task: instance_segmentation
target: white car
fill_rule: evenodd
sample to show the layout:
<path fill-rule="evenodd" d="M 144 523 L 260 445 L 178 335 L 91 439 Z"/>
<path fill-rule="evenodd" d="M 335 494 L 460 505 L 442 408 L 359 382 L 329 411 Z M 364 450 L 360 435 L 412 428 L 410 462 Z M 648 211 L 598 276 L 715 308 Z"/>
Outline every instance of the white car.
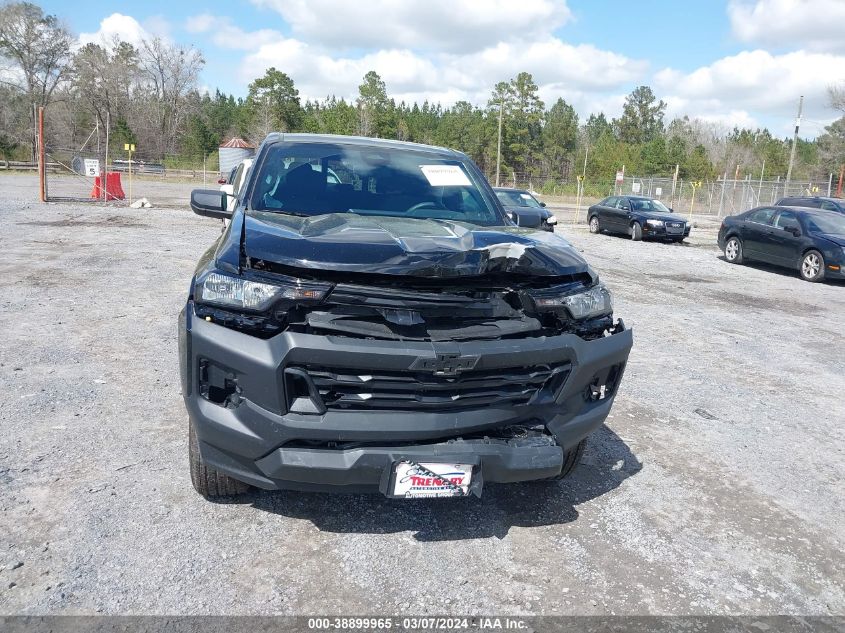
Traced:
<path fill-rule="evenodd" d="M 255 159 L 243 159 L 237 166 L 233 168 L 227 181 L 223 179 L 218 181 L 221 185 L 220 190 L 229 195 L 227 203 L 229 211 L 234 211 L 237 204 L 239 192 Z"/>

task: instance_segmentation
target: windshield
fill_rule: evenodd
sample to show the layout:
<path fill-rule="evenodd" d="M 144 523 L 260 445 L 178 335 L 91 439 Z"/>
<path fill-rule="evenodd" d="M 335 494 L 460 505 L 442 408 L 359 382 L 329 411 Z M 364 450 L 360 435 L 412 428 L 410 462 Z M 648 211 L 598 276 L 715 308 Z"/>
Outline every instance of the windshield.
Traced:
<path fill-rule="evenodd" d="M 476 174 L 460 159 L 446 159 L 410 149 L 366 147 L 320 143 L 280 143 L 271 147 L 261 166 L 251 198 L 251 209 L 310 216 L 332 213 L 353 213 L 361 215 L 450 220 L 480 225 L 504 225 L 504 220 L 483 194 Z"/>
<path fill-rule="evenodd" d="M 504 206 L 515 207 L 541 208 L 540 203 L 529 193 L 522 191 L 496 191 L 496 195 Z"/>
<path fill-rule="evenodd" d="M 633 210 L 650 212 L 671 213 L 671 211 L 664 204 L 657 200 L 645 199 L 637 199 L 635 198 L 631 200 Z"/>
<path fill-rule="evenodd" d="M 845 215 L 834 212 L 827 214 L 807 214 L 806 220 L 809 231 L 820 233 L 845 236 Z"/>

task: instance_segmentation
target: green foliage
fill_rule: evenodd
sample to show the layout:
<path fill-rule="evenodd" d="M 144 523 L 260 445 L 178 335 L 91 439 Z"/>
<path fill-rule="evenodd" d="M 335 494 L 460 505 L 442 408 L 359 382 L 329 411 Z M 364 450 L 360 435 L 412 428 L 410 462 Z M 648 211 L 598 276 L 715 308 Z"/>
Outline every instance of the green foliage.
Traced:
<path fill-rule="evenodd" d="M 130 128 L 126 120 L 122 118 L 119 118 L 113 122 L 109 142 L 111 152 L 124 152 L 124 144 L 136 144 L 136 149 L 143 149 L 137 147 L 138 140 Z"/>
<path fill-rule="evenodd" d="M 253 81 L 249 86 L 249 90 L 246 102 L 246 107 L 252 123 L 268 127 L 276 131 L 293 131 L 299 129 L 302 121 L 302 110 L 298 91 L 295 87 L 293 80 L 285 73 L 272 67 L 266 71 L 264 76 Z"/>
<path fill-rule="evenodd" d="M 837 174 L 845 162 L 845 117 L 842 117 L 826 127 L 824 133 L 817 140 L 819 155 L 819 160 L 826 172 Z"/>
<path fill-rule="evenodd" d="M 647 143 L 661 136 L 664 130 L 663 121 L 666 105 L 662 100 L 658 101 L 651 88 L 647 86 L 639 86 L 626 97 L 622 115 L 619 119 L 615 119 L 613 123 L 617 131 L 618 138 L 624 142 L 634 144 Z"/>
<path fill-rule="evenodd" d="M 370 136 L 381 137 L 387 130 L 389 119 L 389 111 L 390 103 L 387 96 L 385 83 L 375 71 L 369 71 L 364 77 L 363 83 L 359 87 L 359 94 L 356 104 L 358 112 L 358 133 L 363 136 Z"/>

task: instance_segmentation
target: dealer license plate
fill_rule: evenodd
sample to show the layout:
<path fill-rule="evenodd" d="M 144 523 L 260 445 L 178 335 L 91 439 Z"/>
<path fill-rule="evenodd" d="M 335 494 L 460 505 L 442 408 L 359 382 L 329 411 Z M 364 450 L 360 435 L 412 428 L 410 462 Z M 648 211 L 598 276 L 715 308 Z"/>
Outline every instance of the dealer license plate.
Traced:
<path fill-rule="evenodd" d="M 464 464 L 440 463 L 418 463 L 400 462 L 395 465 L 394 470 L 393 496 L 409 498 L 425 498 L 467 496 L 472 474 L 472 465 Z"/>

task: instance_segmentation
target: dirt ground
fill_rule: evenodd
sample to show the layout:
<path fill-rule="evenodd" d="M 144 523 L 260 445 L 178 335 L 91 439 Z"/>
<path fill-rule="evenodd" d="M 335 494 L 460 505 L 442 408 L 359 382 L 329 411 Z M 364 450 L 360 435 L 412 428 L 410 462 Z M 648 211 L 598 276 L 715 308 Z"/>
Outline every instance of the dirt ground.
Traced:
<path fill-rule="evenodd" d="M 614 293 L 617 314 L 635 331 L 635 346 L 612 416 L 588 446 L 583 463 L 570 480 L 552 484 L 487 486 L 482 499 L 399 502 L 378 497 L 277 493 L 253 493 L 237 503 L 208 503 L 191 489 L 187 463 L 186 422 L 177 373 L 176 319 L 198 256 L 219 235 L 220 223 L 192 215 L 186 208 L 132 210 L 105 206 L 37 203 L 32 177 L 0 176 L 0 388 L 0 614 L 247 614 L 378 613 L 543 614 L 845 614 L 845 453 L 845 285 L 804 283 L 795 274 L 766 267 L 729 265 L 719 257 L 711 225 L 696 230 L 689 246 L 639 243 L 562 226 L 559 232 L 581 250 Z"/>

